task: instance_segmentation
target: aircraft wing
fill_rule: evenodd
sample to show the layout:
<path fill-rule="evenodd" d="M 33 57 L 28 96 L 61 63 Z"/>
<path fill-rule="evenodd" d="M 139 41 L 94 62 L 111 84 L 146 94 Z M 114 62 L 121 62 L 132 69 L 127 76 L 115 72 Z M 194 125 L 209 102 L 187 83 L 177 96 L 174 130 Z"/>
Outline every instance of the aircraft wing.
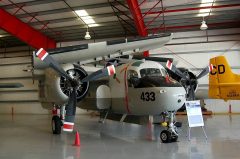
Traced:
<path fill-rule="evenodd" d="M 24 86 L 20 83 L 0 83 L 0 88 L 19 88 Z"/>
<path fill-rule="evenodd" d="M 141 52 L 162 47 L 165 44 L 172 39 L 172 34 L 168 33 L 166 34 L 162 34 L 146 37 L 137 38 L 131 39 L 125 39 L 113 40 L 101 42 L 85 44 L 73 46 L 59 48 L 48 50 L 46 51 L 52 56 L 54 60 L 61 64 L 64 63 L 69 63 L 80 62 L 80 64 L 88 63 L 96 61 L 99 61 L 103 59 L 103 57 L 107 57 L 111 58 L 120 56 L 124 55 L 128 55 L 137 52 Z M 47 65 L 39 60 L 34 53 L 33 57 L 34 67 L 36 69 L 46 68 L 48 66 Z"/>

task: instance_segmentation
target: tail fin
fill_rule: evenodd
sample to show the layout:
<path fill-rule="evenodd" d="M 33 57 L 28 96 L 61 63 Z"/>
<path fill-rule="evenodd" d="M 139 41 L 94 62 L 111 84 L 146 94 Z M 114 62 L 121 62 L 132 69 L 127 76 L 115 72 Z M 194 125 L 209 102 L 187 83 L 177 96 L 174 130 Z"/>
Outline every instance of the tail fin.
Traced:
<path fill-rule="evenodd" d="M 231 99 L 240 99 L 240 75 L 237 75 L 233 73 L 229 65 L 224 56 L 217 56 L 217 57 L 210 59 L 210 64 L 212 64 L 214 65 L 214 69 L 210 72 L 209 77 L 209 97 L 212 98 L 217 98 L 226 100 Z"/>

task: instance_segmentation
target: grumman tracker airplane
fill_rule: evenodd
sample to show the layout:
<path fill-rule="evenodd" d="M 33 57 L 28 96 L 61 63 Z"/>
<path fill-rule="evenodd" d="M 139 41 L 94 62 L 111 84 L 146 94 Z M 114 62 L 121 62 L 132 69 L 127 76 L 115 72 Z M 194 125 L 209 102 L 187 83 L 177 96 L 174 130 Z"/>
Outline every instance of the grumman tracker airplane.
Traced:
<path fill-rule="evenodd" d="M 45 62 L 45 65 L 34 58 L 34 68 L 43 68 L 48 66 L 54 69 L 46 69 L 45 74 L 45 79 L 39 83 L 40 89 L 40 99 L 44 107 L 53 107 L 53 103 L 61 106 L 60 116 L 54 115 L 52 119 L 52 128 L 54 134 L 60 134 L 62 125 L 64 131 L 73 131 L 76 106 L 86 109 L 103 110 L 110 112 L 128 115 L 137 115 L 141 116 L 146 115 L 164 115 L 167 130 L 162 131 L 160 136 L 163 142 L 177 141 L 178 135 L 174 119 L 175 112 L 185 103 L 185 89 L 176 81 L 170 78 L 162 65 L 152 61 L 135 61 L 121 65 L 116 68 L 112 65 L 88 75 L 84 69 L 78 65 L 67 64 L 62 67 L 58 64 L 64 62 L 66 57 L 66 63 L 73 62 L 81 60 L 81 56 L 85 60 L 96 57 L 108 55 L 116 52 L 131 52 L 128 50 L 136 50 L 145 51 L 151 48 L 155 48 L 160 47 L 171 39 L 170 35 L 164 36 L 156 36 L 139 39 L 100 43 L 90 44 L 85 49 L 85 53 L 75 49 L 68 52 L 69 48 L 62 48 L 60 50 L 51 51 L 52 55 L 50 55 L 43 49 L 38 50 L 36 54 L 41 60 Z M 90 82 L 106 76 L 110 76 L 107 85 L 97 81 L 93 85 L 89 86 Z M 97 46 L 93 49 L 89 51 L 90 47 Z M 63 125 L 60 117 L 64 118 Z M 73 57 L 73 52 L 76 57 Z"/>
<path fill-rule="evenodd" d="M 227 61 L 224 56 L 218 56 L 211 59 L 210 58 L 210 63 L 213 64 L 213 70 L 210 72 L 209 77 L 209 90 L 208 95 L 209 93 L 209 98 L 224 99 L 225 101 L 230 100 L 240 100 L 240 75 L 233 73 Z"/>

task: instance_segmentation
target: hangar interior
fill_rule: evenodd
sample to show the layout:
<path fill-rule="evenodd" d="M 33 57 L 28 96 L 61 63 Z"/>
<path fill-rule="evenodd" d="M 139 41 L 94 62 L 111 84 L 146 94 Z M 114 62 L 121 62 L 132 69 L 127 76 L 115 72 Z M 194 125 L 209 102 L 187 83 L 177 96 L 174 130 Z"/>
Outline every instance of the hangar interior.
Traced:
<path fill-rule="evenodd" d="M 160 48 L 141 53 L 143 56 L 173 58 L 178 67 L 184 67 L 196 74 L 200 73 L 209 63 L 210 58 L 220 55 L 225 56 L 234 73 L 240 74 L 240 35 L 240 4 L 238 0 L 122 0 L 91 0 L 85 1 L 81 0 L 0 0 L 0 68 L 1 72 L 0 83 L 22 83 L 25 87 L 17 88 L 0 88 L 0 114 L 5 128 L 1 133 L 4 149 L 0 150 L 0 158 L 16 158 L 20 151 L 24 151 L 22 158 L 36 158 L 48 150 L 44 148 L 39 154 L 34 154 L 38 148 L 46 146 L 50 149 L 57 145 L 57 152 L 48 151 L 43 158 L 48 158 L 58 152 L 55 157 L 66 158 L 96 158 L 98 153 L 105 152 L 100 158 L 113 157 L 119 158 L 130 156 L 134 158 L 156 158 L 164 154 L 168 158 L 239 158 L 235 148 L 239 148 L 239 126 L 240 100 L 204 99 L 205 107 L 218 117 L 204 117 L 208 136 L 210 142 L 205 142 L 201 131 L 193 130 L 193 136 L 201 136 L 188 142 L 184 135 L 180 136 L 180 141 L 176 144 L 162 145 L 156 134 L 161 130 L 157 127 L 150 138 L 152 145 L 144 140 L 149 127 L 136 125 L 130 128 L 129 125 L 122 125 L 117 122 L 107 121 L 109 125 L 100 126 L 92 119 L 87 120 L 81 116 L 77 117 L 77 127 L 82 134 L 82 141 L 87 146 L 80 151 L 71 148 L 70 143 L 74 135 L 62 134 L 61 138 L 50 136 L 49 124 L 50 118 L 49 116 L 34 116 L 38 114 L 49 115 L 51 111 L 43 108 L 39 100 L 39 83 L 32 69 L 32 57 L 37 45 L 47 48 L 63 47 L 130 37 L 144 37 L 160 33 L 173 33 L 173 38 L 167 44 Z M 19 140 L 20 136 L 16 136 L 10 141 L 3 138 L 12 129 L 16 129 L 16 132 L 24 133 L 24 139 L 32 141 L 24 144 L 29 148 L 36 138 L 32 135 L 37 132 L 42 138 L 46 138 L 49 142 L 42 142 L 38 139 L 39 145 L 28 151 L 23 148 L 17 151 L 16 156 L 9 150 L 12 144 L 16 150 L 18 146 L 13 139 Z M 29 124 L 24 125 L 24 129 L 29 126 L 35 127 L 34 122 L 42 121 L 36 125 L 44 127 L 31 134 L 24 130 L 20 131 L 21 125 L 30 120 Z M 199 91 L 208 89 L 208 75 L 199 80 L 198 87 Z M 187 118 L 180 116 L 180 121 L 185 122 L 182 134 L 187 134 Z M 139 143 L 139 149 L 147 152 L 141 156 L 136 154 L 142 154 L 135 147 L 134 143 Z M 78 108 L 76 114 L 89 114 L 89 112 Z M 199 29 L 204 20 L 209 28 L 203 30 Z M 9 114 L 15 114 L 15 125 L 11 121 Z M 92 39 L 84 39 L 87 30 Z M 79 15 L 76 11 L 84 11 L 85 16 Z M 25 25 L 18 25 L 17 20 L 23 21 Z M 26 118 L 22 117 L 26 114 L 31 115 Z M 39 34 L 45 39 L 41 41 Z M 98 151 L 92 153 L 91 148 Z M 220 126 L 215 128 L 215 122 Z M 97 59 L 90 59 L 92 63 Z M 64 142 L 68 146 L 61 146 Z M 151 149 L 144 149 L 147 145 Z M 219 117 L 218 114 L 225 114 Z M 86 65 L 94 67 L 94 65 Z"/>

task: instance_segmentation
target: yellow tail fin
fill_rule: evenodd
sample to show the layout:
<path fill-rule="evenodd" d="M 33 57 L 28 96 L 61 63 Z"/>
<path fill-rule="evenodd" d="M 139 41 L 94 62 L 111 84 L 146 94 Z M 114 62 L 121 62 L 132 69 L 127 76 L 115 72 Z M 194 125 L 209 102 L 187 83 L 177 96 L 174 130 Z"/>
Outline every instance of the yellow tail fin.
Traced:
<path fill-rule="evenodd" d="M 213 64 L 214 69 L 210 72 L 209 77 L 209 98 L 217 98 L 226 100 L 233 99 L 240 99 L 240 75 L 234 74 L 231 69 L 229 65 L 224 56 L 220 56 L 210 59 L 210 64 Z"/>

